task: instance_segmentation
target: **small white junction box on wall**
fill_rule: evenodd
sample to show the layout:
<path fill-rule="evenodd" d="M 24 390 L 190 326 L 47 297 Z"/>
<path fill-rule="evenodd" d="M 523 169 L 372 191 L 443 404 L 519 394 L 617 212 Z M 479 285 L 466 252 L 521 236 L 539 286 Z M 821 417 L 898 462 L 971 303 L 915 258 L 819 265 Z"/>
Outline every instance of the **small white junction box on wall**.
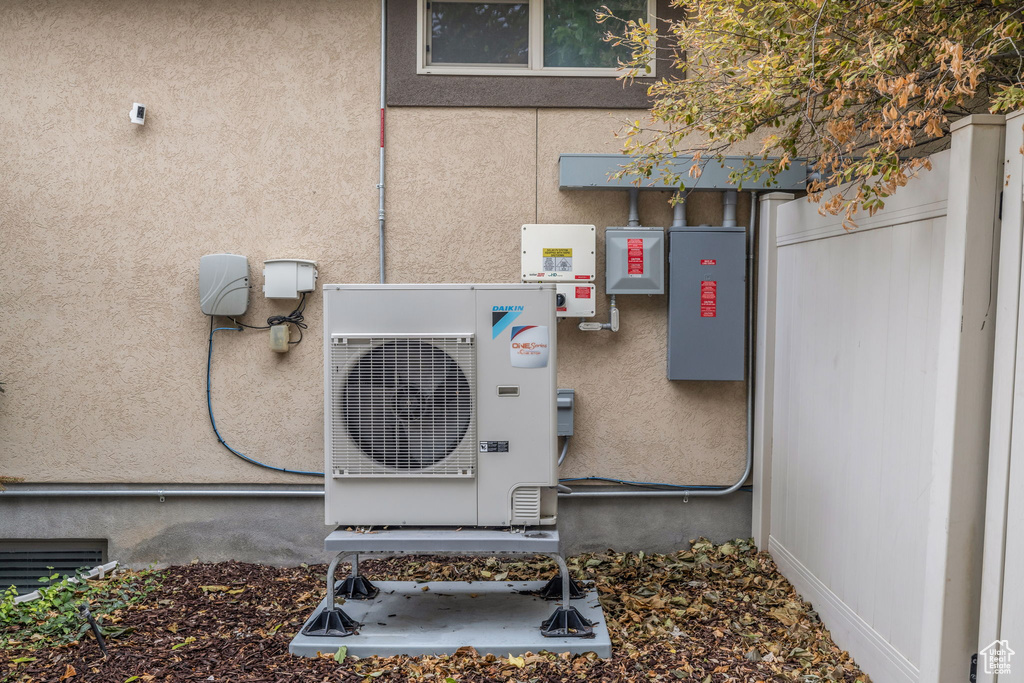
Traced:
<path fill-rule="evenodd" d="M 317 274 L 316 261 L 301 259 L 273 259 L 264 261 L 264 293 L 267 298 L 288 299 L 297 299 L 301 293 L 308 293 L 315 289 Z"/>
<path fill-rule="evenodd" d="M 557 286 L 556 304 L 558 317 L 590 317 L 595 315 L 595 288 L 593 283 L 596 272 L 596 229 L 595 225 L 575 224 L 528 224 L 522 226 L 521 243 L 521 269 L 523 282 L 554 282 Z"/>
<path fill-rule="evenodd" d="M 592 317 L 596 314 L 595 301 L 595 285 L 591 283 L 584 283 L 557 283 L 556 288 L 556 312 L 559 317 Z"/>

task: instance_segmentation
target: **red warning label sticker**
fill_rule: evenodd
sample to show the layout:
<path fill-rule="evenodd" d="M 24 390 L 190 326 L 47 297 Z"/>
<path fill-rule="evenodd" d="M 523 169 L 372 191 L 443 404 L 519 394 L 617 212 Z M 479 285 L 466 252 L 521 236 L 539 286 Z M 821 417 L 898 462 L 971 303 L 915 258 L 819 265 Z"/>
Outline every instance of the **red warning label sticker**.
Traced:
<path fill-rule="evenodd" d="M 716 317 L 717 313 L 717 281 L 701 281 L 701 296 L 700 301 L 701 313 L 701 317 Z"/>
<path fill-rule="evenodd" d="M 587 280 L 591 279 L 591 276 L 587 275 L 575 275 L 575 279 L 580 280 Z"/>
<path fill-rule="evenodd" d="M 717 264 L 717 260 L 715 259 L 701 259 L 700 264 L 703 265 L 715 265 Z"/>
<path fill-rule="evenodd" d="M 644 259 L 643 238 L 629 238 L 627 241 L 627 274 L 630 276 L 641 276 L 644 272 Z"/>
<path fill-rule="evenodd" d="M 577 286 L 575 289 L 575 298 L 580 299 L 591 299 L 591 287 L 585 287 Z"/>

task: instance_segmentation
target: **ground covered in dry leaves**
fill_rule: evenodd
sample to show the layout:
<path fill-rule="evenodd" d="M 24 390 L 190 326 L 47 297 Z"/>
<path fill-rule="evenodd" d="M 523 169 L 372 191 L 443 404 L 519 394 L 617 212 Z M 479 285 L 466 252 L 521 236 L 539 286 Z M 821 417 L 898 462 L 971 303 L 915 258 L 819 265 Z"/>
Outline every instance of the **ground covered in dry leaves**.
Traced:
<path fill-rule="evenodd" d="M 109 657 L 103 658 L 92 634 L 64 646 L 19 641 L 10 624 L 0 626 L 12 642 L 0 654 L 0 681 L 100 681 L 104 682 L 205 681 L 432 681 L 436 683 L 586 681 L 869 681 L 845 652 L 836 646 L 811 606 L 800 599 L 766 553 L 758 553 L 746 540 L 718 545 L 698 540 L 689 550 L 667 555 L 602 553 L 568 559 L 574 577 L 596 582 L 615 648 L 613 659 L 541 653 L 520 657 L 479 656 L 474 652 L 430 658 L 341 658 L 330 652 L 315 660 L 289 656 L 288 642 L 322 597 L 326 565 L 281 568 L 239 563 L 200 564 L 172 567 L 158 574 L 160 586 L 137 604 L 131 604 L 102 619 L 105 627 L 120 634 L 108 639 Z M 548 579 L 557 572 L 549 559 L 450 558 L 408 557 L 365 561 L 360 566 L 371 580 Z"/>

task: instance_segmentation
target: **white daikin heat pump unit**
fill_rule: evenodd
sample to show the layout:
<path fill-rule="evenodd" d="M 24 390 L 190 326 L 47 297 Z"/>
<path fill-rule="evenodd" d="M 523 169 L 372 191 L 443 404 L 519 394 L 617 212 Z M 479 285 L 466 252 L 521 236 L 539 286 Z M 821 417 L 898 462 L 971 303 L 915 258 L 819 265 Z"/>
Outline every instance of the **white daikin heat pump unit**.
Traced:
<path fill-rule="evenodd" d="M 331 525 L 500 526 L 554 524 L 557 497 L 555 288 L 553 284 L 443 285 L 328 285 L 324 287 L 325 352 L 325 467 L 326 523 Z"/>

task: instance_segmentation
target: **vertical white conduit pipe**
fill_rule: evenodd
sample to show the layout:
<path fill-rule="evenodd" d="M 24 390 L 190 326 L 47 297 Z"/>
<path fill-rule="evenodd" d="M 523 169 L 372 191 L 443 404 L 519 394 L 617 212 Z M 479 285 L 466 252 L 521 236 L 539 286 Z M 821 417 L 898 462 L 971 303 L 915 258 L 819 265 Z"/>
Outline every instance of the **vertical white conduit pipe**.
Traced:
<path fill-rule="evenodd" d="M 377 185 L 379 204 L 378 212 L 379 232 L 379 283 L 385 283 L 385 242 L 384 238 L 385 228 L 385 121 L 386 95 L 386 24 L 387 0 L 381 0 L 380 66 L 380 129 L 379 152 L 379 181 Z"/>

